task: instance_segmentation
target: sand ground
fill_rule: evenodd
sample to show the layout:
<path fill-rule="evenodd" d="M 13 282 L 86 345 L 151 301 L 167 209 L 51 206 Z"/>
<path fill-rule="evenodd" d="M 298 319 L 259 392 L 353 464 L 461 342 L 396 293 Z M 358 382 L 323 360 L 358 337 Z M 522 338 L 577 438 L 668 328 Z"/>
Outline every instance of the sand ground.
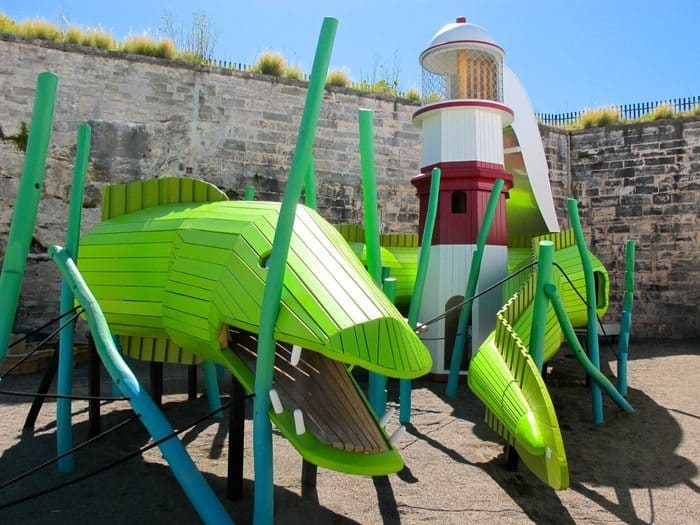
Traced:
<path fill-rule="evenodd" d="M 624 415 L 606 398 L 604 425 L 591 424 L 591 403 L 580 366 L 564 349 L 550 364 L 549 388 L 557 410 L 569 462 L 571 487 L 564 491 L 551 491 L 526 470 L 509 471 L 504 468 L 501 443 L 483 421 L 483 406 L 464 386 L 456 400 L 445 398 L 443 384 L 420 380 L 415 382 L 413 420 L 398 445 L 407 467 L 400 473 L 383 478 L 349 476 L 318 469 L 318 502 L 301 498 L 301 459 L 284 438 L 274 434 L 275 466 L 275 517 L 277 523 L 432 523 L 558 523 L 700 524 L 700 340 L 635 343 L 631 344 L 629 399 L 637 413 Z M 199 523 L 199 519 L 156 448 L 107 472 L 72 486 L 8 508 L 0 509 L 1 525 L 68 524 Z M 30 399 L 0 396 L 0 484 L 52 456 L 55 449 L 55 403 L 46 402 L 33 434 L 21 434 Z M 227 421 L 206 421 L 183 434 L 182 441 L 236 523 L 251 523 L 253 494 L 252 425 L 247 421 L 244 493 L 239 501 L 226 500 Z M 150 439 L 136 420 L 75 456 L 79 475 L 145 445 Z M 186 373 L 182 367 L 165 366 L 165 413 L 177 429 L 209 411 L 205 400 L 186 401 Z M 51 467 L 0 491 L 0 505 L 71 478 Z M 132 414 L 126 402 L 116 402 L 103 407 L 102 427 L 112 426 Z M 35 390 L 41 375 L 10 376 L 1 383 L 6 390 Z M 76 441 L 87 439 L 86 402 L 74 402 Z M 86 392 L 86 367 L 77 367 L 76 392 Z M 147 368 L 136 363 L 137 373 L 147 385 Z M 608 363 L 606 372 L 612 377 L 615 364 Z M 390 431 L 398 425 L 396 418 L 388 424 Z M 391 385 L 390 399 L 395 399 L 395 385 Z"/>

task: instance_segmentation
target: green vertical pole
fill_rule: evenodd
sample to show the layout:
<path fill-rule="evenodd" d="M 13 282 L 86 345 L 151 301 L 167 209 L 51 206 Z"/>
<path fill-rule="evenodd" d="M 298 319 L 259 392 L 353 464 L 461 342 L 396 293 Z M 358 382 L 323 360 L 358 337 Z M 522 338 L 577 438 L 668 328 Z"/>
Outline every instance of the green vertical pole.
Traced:
<path fill-rule="evenodd" d="M 549 300 L 544 288 L 548 284 L 552 282 L 553 267 L 554 245 L 552 241 L 544 240 L 539 242 L 539 248 L 536 283 L 535 295 L 533 303 L 533 313 L 531 325 L 530 353 L 541 375 L 543 369 L 544 347 L 546 331 L 546 323 Z"/>
<path fill-rule="evenodd" d="M 313 156 L 309 159 L 309 165 L 305 175 L 305 205 L 313 210 L 317 210 L 316 186 L 315 179 L 315 172 L 314 159 Z"/>
<path fill-rule="evenodd" d="M 254 186 L 250 185 L 247 185 L 245 191 L 244 196 L 244 200 L 249 201 L 255 200 L 254 199 L 255 195 L 255 191 Z"/>
<path fill-rule="evenodd" d="M 621 324 L 617 347 L 618 363 L 617 388 L 621 395 L 627 396 L 627 367 L 629 342 L 634 289 L 635 244 L 635 241 L 630 240 L 626 242 L 625 263 L 625 274 L 624 279 L 623 302 Z"/>
<path fill-rule="evenodd" d="M 575 238 L 584 273 L 588 323 L 587 324 L 588 353 L 591 362 L 596 369 L 600 370 L 599 347 L 597 325 L 597 313 L 596 296 L 592 264 L 589 257 L 584 238 L 578 211 L 577 201 L 571 198 L 567 200 L 570 223 L 574 231 Z M 591 388 L 593 423 L 602 424 L 604 420 L 602 402 L 602 393 L 599 385 L 593 381 L 589 383 Z"/>
<path fill-rule="evenodd" d="M 384 279 L 383 286 L 383 290 L 388 299 L 393 303 L 395 302 L 396 295 L 397 279 L 392 277 L 388 277 Z"/>
<path fill-rule="evenodd" d="M 90 151 L 91 129 L 88 124 L 81 124 L 78 129 L 75 164 L 70 197 L 65 250 L 70 258 L 77 263 L 79 246 L 84 189 Z M 61 332 L 59 336 L 59 357 L 57 387 L 57 394 L 64 396 L 72 395 L 73 350 L 74 323 L 70 323 Z M 67 398 L 57 399 L 57 427 L 56 431 L 57 443 L 57 454 L 61 455 L 73 447 L 71 412 L 71 400 Z M 65 276 L 62 280 L 60 304 L 60 312 L 63 316 L 74 307 L 74 296 Z M 58 460 L 58 471 L 66 473 L 74 472 L 74 458 L 72 454 Z"/>
<path fill-rule="evenodd" d="M 286 264 L 296 210 L 312 150 L 333 42 L 338 22 L 332 18 L 324 18 L 313 64 L 306 101 L 288 180 L 280 209 L 270 260 L 262 304 L 255 376 L 255 392 L 253 421 L 254 429 L 254 470 L 255 482 L 254 505 L 254 521 L 256 525 L 271 524 L 273 520 L 273 470 L 271 424 L 269 418 L 270 403 L 269 394 L 272 385 L 275 349 L 274 331 L 280 308 Z"/>
<path fill-rule="evenodd" d="M 377 192 L 373 138 L 373 110 L 359 109 L 360 152 L 365 232 L 365 239 L 367 259 L 367 268 L 372 278 L 378 286 L 382 287 L 382 270 L 380 244 L 380 230 L 378 214 Z M 369 377 L 368 400 L 376 415 L 381 418 L 385 410 L 386 402 L 386 377 L 370 370 Z"/>
<path fill-rule="evenodd" d="M 425 221 L 414 289 L 409 308 L 408 323 L 412 330 L 416 328 L 423 295 L 429 262 L 434 228 L 438 206 L 441 172 L 440 168 L 433 168 L 431 175 L 431 181 L 428 206 Z M 401 379 L 400 384 L 400 392 L 399 397 L 400 401 L 399 418 L 402 424 L 410 422 L 411 411 L 412 383 L 411 379 Z"/>
<path fill-rule="evenodd" d="M 5 359 L 16 313 L 23 276 L 30 247 L 38 208 L 42 193 L 47 151 L 49 143 L 57 89 L 58 77 L 48 71 L 38 74 L 36 85 L 36 92 L 24 164 L 14 210 L 14 214 L 9 233 L 0 279 L 0 356 L 0 366 Z"/>
<path fill-rule="evenodd" d="M 504 183 L 503 179 L 497 179 L 494 183 L 477 238 L 476 248 L 471 261 L 468 281 L 465 293 L 465 299 L 471 298 L 475 294 L 480 272 L 484 249 L 493 220 Z M 452 355 L 446 390 L 446 396 L 451 397 L 456 397 L 459 377 L 459 370 L 467 338 L 468 323 L 471 317 L 473 301 L 469 301 L 461 309 Z"/>

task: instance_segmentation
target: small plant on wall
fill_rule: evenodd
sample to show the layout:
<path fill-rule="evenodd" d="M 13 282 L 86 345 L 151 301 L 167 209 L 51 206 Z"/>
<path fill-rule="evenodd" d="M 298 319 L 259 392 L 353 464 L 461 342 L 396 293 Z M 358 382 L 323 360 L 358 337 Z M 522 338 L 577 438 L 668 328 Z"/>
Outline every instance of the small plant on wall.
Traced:
<path fill-rule="evenodd" d="M 274 76 L 283 76 L 286 69 L 286 61 L 281 54 L 273 52 L 264 52 L 259 55 L 254 65 L 251 69 L 251 73 L 257 73 Z"/>

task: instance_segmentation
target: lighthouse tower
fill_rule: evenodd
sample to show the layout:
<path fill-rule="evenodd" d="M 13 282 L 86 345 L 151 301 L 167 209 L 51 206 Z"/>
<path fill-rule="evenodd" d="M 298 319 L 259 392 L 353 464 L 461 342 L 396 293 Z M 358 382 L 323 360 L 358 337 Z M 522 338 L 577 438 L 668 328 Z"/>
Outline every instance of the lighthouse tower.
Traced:
<path fill-rule="evenodd" d="M 513 112 L 503 102 L 503 50 L 485 30 L 460 17 L 437 32 L 419 60 L 423 71 L 423 96 L 427 103 L 414 113 L 413 124 L 422 131 L 421 174 L 411 179 L 419 197 L 419 232 L 423 231 L 428 203 L 431 172 L 436 166 L 441 169 L 440 195 L 425 290 L 421 306 L 421 319 L 428 319 L 440 314 L 463 300 L 478 233 L 495 180 L 500 178 L 505 180 L 484 252 L 477 291 L 485 289 L 507 275 L 506 199 L 514 178 L 504 170 L 503 129 L 513 122 Z M 433 326 L 422 337 L 433 358 L 433 375 L 448 374 L 459 315 L 458 311 Z M 495 315 L 503 303 L 500 287 L 476 300 L 472 306 L 471 348 L 478 348 L 495 326 Z M 421 238 L 421 245 L 430 241 Z"/>

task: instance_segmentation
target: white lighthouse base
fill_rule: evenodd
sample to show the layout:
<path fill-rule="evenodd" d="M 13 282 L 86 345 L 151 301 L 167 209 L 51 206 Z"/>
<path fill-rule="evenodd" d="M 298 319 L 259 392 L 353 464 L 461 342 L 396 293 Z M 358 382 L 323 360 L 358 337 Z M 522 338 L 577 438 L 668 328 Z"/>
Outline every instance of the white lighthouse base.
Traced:
<path fill-rule="evenodd" d="M 418 322 L 426 321 L 443 313 L 451 306 L 463 300 L 473 255 L 476 249 L 476 245 L 437 245 L 432 248 Z M 444 319 L 430 325 L 428 331 L 419 336 L 431 353 L 433 363 L 432 374 L 445 375 L 449 373 L 450 363 L 459 313 L 459 309 Z M 495 316 L 503 305 L 502 286 L 498 287 L 475 300 L 472 309 L 471 347 L 474 353 L 495 328 Z M 507 246 L 485 246 L 477 288 L 477 294 L 507 276 Z"/>

